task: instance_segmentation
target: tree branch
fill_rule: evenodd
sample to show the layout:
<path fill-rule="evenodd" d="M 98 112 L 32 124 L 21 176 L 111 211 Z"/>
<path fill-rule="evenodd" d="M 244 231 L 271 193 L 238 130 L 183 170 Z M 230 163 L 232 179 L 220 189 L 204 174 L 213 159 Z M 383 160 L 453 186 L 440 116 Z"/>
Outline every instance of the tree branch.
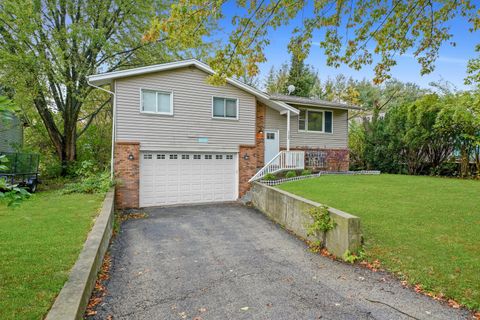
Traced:
<path fill-rule="evenodd" d="M 111 98 L 110 98 L 104 102 L 99 108 L 90 114 L 78 120 L 79 121 L 83 121 L 88 118 L 87 122 L 80 132 L 77 134 L 77 138 L 84 134 L 93 121 L 94 119 L 106 105 L 110 102 L 111 102 Z"/>

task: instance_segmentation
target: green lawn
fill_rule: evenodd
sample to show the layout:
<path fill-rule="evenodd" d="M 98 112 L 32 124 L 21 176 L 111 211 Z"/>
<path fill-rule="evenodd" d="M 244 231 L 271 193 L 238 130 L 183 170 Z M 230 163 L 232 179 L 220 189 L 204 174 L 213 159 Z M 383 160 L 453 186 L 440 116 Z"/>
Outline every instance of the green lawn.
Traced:
<path fill-rule="evenodd" d="M 369 259 L 379 259 L 384 267 L 402 276 L 412 284 L 420 283 L 428 291 L 443 294 L 471 308 L 480 309 L 480 181 L 415 176 L 385 175 L 370 176 L 362 175 L 330 175 L 317 178 L 281 184 L 279 188 L 304 197 L 345 211 L 360 217 L 365 241 L 365 248 Z"/>
<path fill-rule="evenodd" d="M 0 203 L 0 319 L 42 319 L 50 307 L 68 277 L 69 271 L 75 262 L 102 202 L 103 195 L 91 195 L 81 194 L 61 195 L 55 191 L 48 191 L 35 194 L 16 208 L 8 208 Z"/>

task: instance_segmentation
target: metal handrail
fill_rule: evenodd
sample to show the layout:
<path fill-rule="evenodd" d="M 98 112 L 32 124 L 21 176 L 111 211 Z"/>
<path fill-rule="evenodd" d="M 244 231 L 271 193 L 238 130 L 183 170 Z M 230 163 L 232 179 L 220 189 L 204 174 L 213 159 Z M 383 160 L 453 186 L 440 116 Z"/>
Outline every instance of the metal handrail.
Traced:
<path fill-rule="evenodd" d="M 267 174 L 271 174 L 286 170 L 303 170 L 305 167 L 305 151 L 281 151 L 273 158 L 261 169 L 248 181 L 250 182 L 261 179 Z"/>

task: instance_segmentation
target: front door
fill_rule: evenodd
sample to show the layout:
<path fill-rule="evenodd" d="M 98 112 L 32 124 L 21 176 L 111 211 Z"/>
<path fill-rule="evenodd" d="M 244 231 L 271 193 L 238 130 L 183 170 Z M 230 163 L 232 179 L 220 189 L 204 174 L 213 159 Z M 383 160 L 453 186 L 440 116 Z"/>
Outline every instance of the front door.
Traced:
<path fill-rule="evenodd" d="M 265 159 L 265 164 L 266 164 L 274 158 L 279 152 L 279 134 L 278 130 L 265 130 L 265 143 L 264 141 L 265 149 L 264 155 Z"/>

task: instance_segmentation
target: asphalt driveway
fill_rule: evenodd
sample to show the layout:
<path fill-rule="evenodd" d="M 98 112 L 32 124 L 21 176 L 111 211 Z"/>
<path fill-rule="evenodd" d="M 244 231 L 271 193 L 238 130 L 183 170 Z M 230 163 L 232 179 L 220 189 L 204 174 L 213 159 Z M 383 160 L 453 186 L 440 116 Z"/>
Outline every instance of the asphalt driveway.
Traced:
<path fill-rule="evenodd" d="M 112 261 L 111 277 L 107 285 L 107 296 L 97 309 L 96 319 L 104 319 L 111 315 L 115 319 L 276 319 L 467 319 L 470 315 L 464 311 L 452 309 L 440 303 L 402 287 L 398 281 L 383 273 L 374 273 L 366 269 L 337 262 L 310 252 L 305 244 L 270 221 L 257 211 L 238 204 L 213 204 L 209 205 L 147 209 L 148 218 L 126 221 L 111 247 Z"/>

